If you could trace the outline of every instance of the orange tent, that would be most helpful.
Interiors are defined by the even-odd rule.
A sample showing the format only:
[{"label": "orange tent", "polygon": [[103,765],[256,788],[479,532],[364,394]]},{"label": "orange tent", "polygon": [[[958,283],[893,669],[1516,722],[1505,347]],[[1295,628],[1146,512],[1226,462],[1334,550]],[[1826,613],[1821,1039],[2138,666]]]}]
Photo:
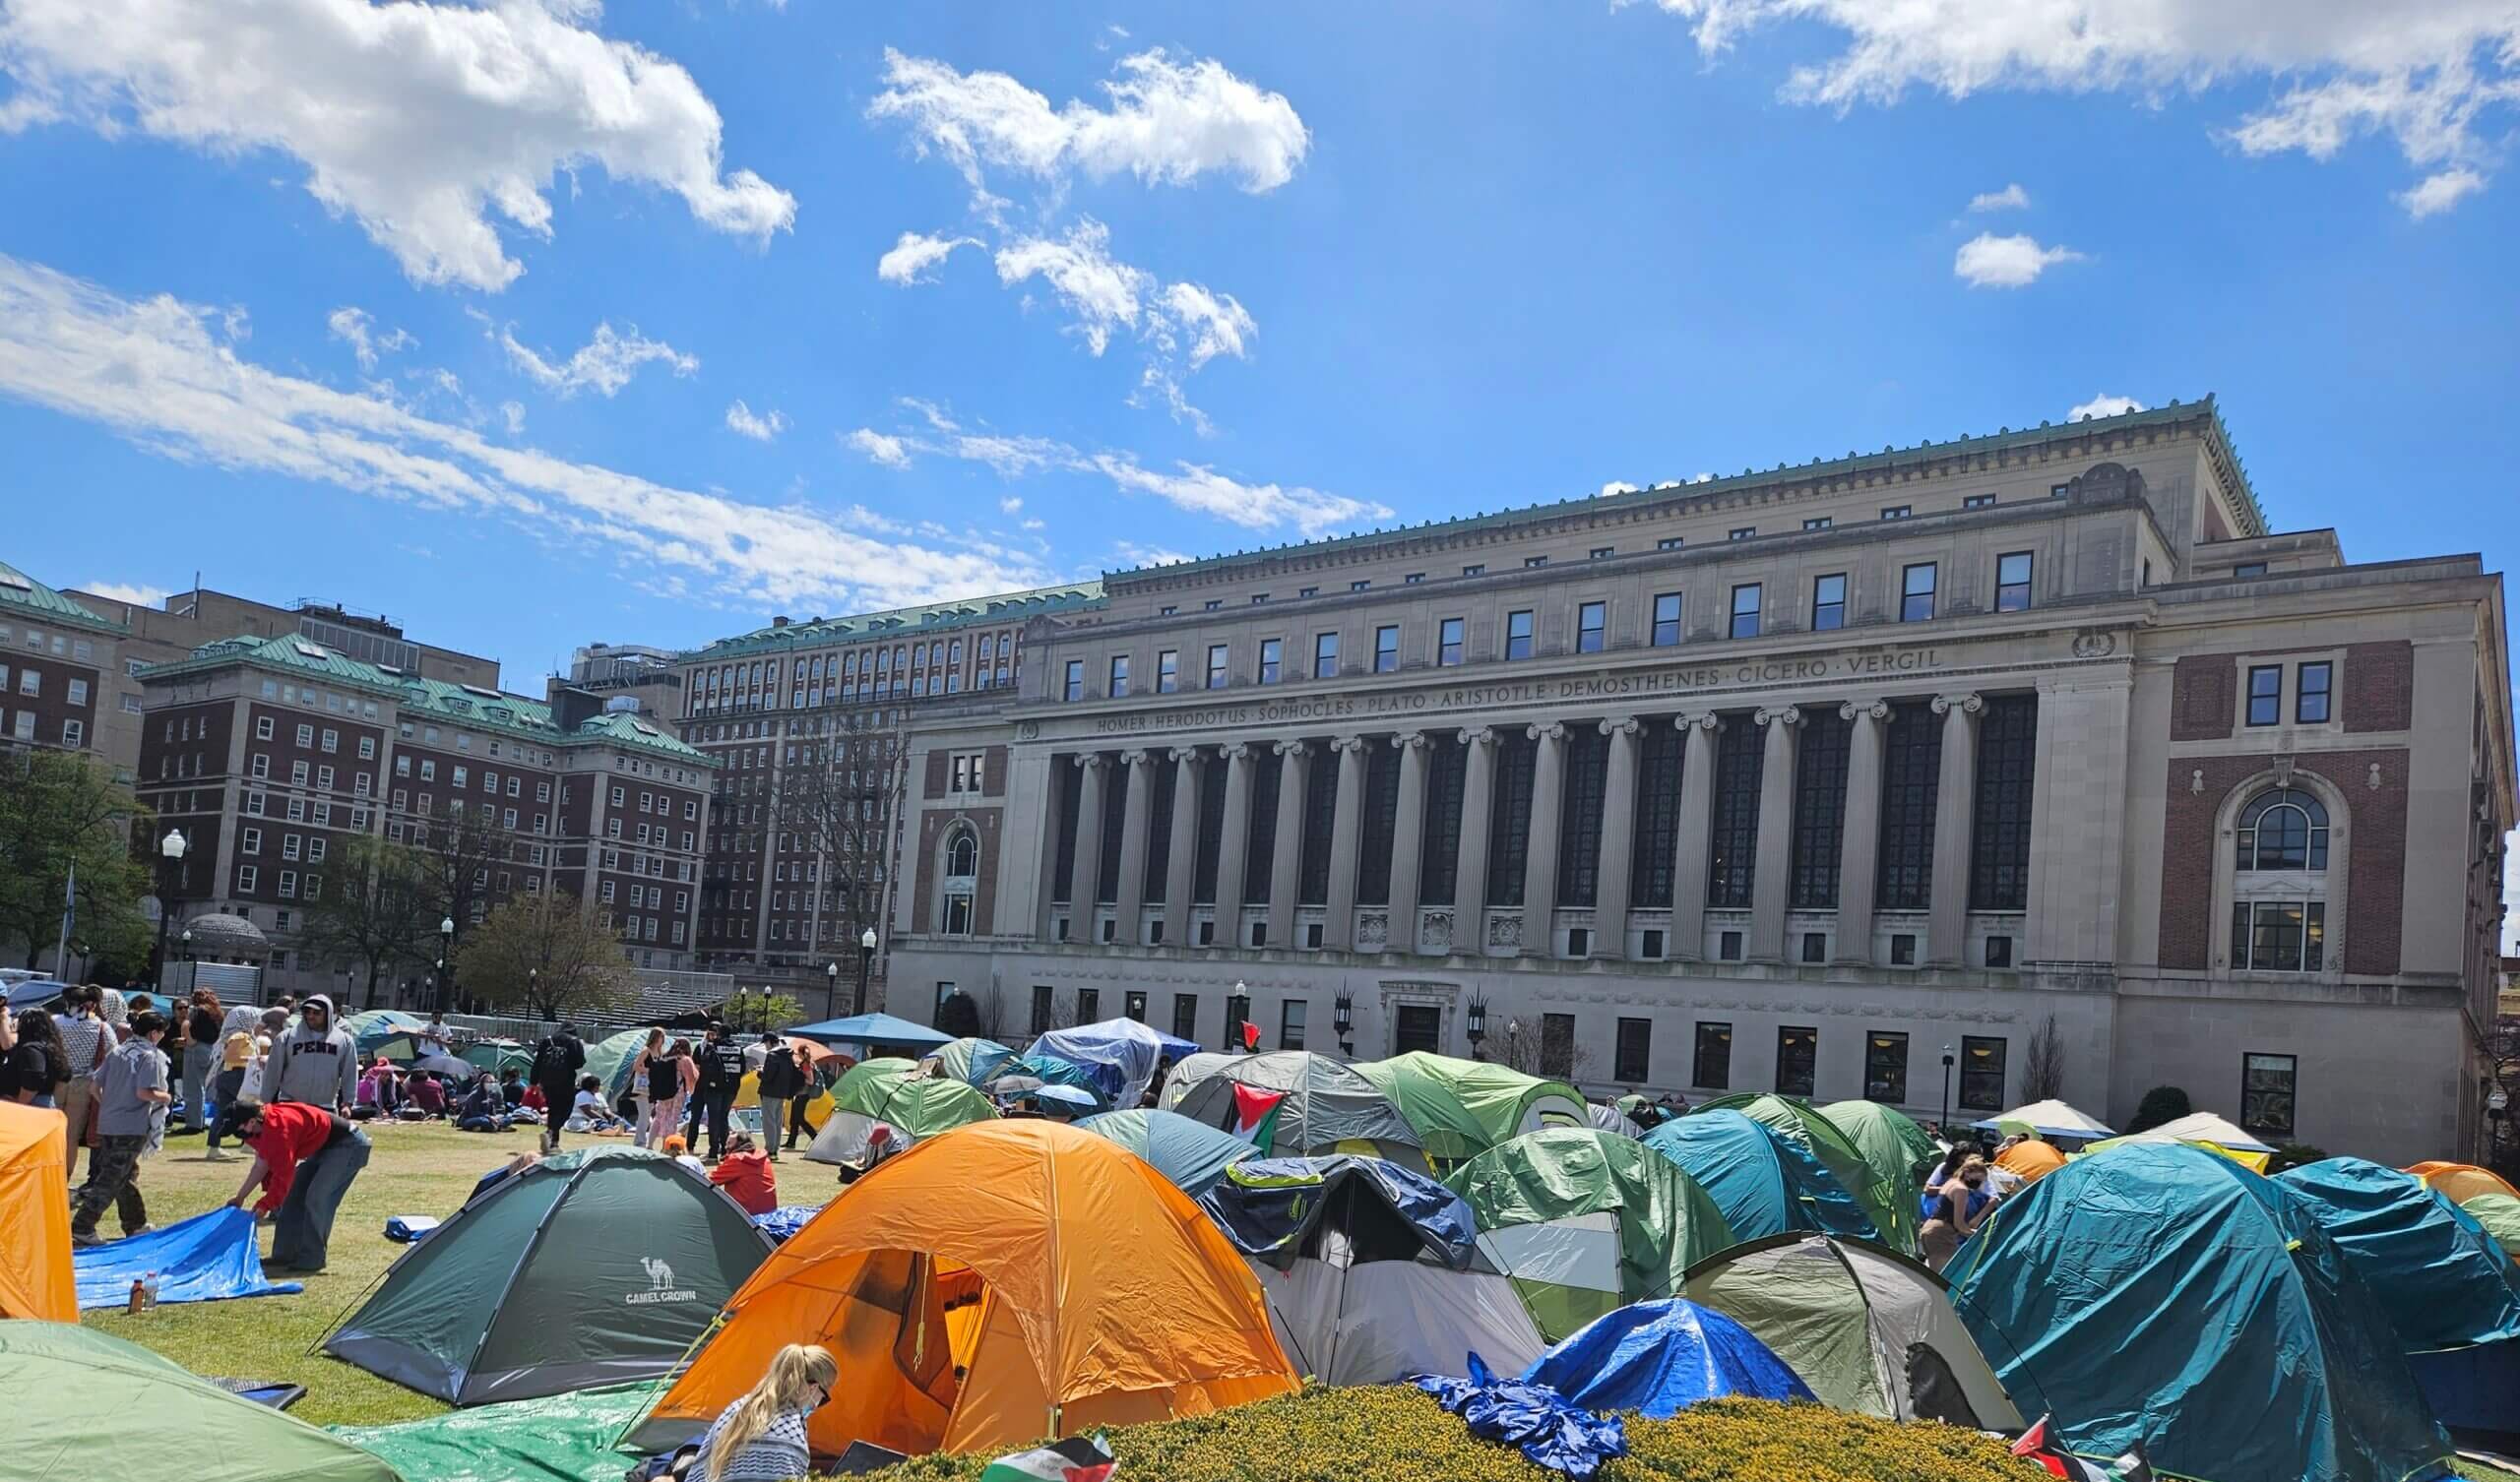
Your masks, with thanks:
[{"label": "orange tent", "polygon": [[2496,1194],[2520,1199],[2520,1190],[2490,1171],[2471,1164],[2425,1160],[2402,1170],[2416,1177],[2427,1187],[2438,1192],[2455,1204],[2461,1204],[2479,1194]]},{"label": "orange tent", "polygon": [[1996,1166],[2019,1177],[2027,1184],[2066,1166],[2067,1156],[2053,1144],[2043,1141],[2031,1140],[2016,1143],[1998,1153],[1994,1161]]},{"label": "orange tent", "polygon": [[1202,1210],[1152,1166],[1103,1138],[1044,1119],[976,1122],[921,1142],[871,1171],[767,1260],[729,1302],[715,1336],[632,1434],[637,1445],[655,1451],[693,1437],[756,1383],[783,1344],[821,1343],[839,1359],[841,1384],[808,1424],[814,1451],[834,1454],[859,1440],[904,1452],[1005,1451],[1041,1439],[1228,1408],[1296,1389],[1249,1267]]},{"label": "orange tent", "polygon": [[61,1113],[0,1101],[0,1318],[34,1319],[77,1324],[79,1316],[72,1260],[65,1158],[65,1119]]}]

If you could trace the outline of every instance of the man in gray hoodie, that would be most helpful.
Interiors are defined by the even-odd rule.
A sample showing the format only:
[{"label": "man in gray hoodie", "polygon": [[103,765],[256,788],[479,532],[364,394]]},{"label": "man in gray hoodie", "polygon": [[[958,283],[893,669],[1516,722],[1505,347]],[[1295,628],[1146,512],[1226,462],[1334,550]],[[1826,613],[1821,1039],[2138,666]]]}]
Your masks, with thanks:
[{"label": "man in gray hoodie", "polygon": [[335,1023],[332,1001],[319,993],[304,1000],[296,1027],[274,1039],[262,1083],[262,1100],[266,1103],[286,1100],[309,1104],[346,1115],[354,1099],[359,1061],[353,1037]]}]

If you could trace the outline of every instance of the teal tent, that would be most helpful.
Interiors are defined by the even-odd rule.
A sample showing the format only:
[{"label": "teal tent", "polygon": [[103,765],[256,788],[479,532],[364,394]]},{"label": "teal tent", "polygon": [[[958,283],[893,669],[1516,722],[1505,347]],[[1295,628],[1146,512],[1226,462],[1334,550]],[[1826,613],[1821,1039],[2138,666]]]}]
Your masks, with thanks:
[{"label": "teal tent", "polygon": [[391,1267],[373,1295],[323,1345],[324,1352],[455,1405],[532,1397],[667,1375],[709,1328],[718,1311],[769,1254],[771,1244],[740,1208],[694,1167],[660,1153],[612,1145],[559,1154],[489,1185]]},{"label": "teal tent", "polygon": [[1015,1052],[1007,1046],[985,1038],[967,1037],[954,1040],[923,1056],[924,1060],[936,1063],[946,1076],[976,1087],[983,1085],[1001,1073],[1007,1062],[1014,1058]]},{"label": "teal tent", "polygon": [[426,1026],[426,1020],[418,1016],[397,1010],[371,1010],[349,1015],[343,1019],[341,1026],[351,1034],[361,1055],[372,1056],[391,1038],[398,1034],[418,1030]]},{"label": "teal tent", "polygon": [[2495,1241],[2475,1218],[2411,1174],[2359,1159],[2340,1157],[2293,1167],[2276,1179],[2309,1206],[2352,1269],[2378,1298],[2392,1320],[2404,1352],[2426,1352],[2520,1337],[2520,1274]]},{"label": "teal tent", "polygon": [[1250,1142],[1172,1112],[1133,1108],[1087,1117],[1076,1123],[1079,1128],[1113,1141],[1148,1162],[1194,1201],[1218,1183],[1231,1164],[1258,1155],[1259,1149]]},{"label": "teal tent", "polygon": [[2181,1144],[2131,1144],[2076,1160],[2002,1202],[1946,1267],[1957,1309],[2023,1413],[2050,1413],[2056,1438],[2075,1452],[2112,1458],[2140,1441],[2155,1470],[2214,1482],[2407,1482],[2449,1476],[2450,1442],[2434,1422],[2397,1346],[2384,1306],[2354,1274],[2303,1200],[2219,1154]]},{"label": "teal tent", "polygon": [[1681,1117],[1651,1130],[1642,1142],[1677,1164],[1708,1193],[1722,1210],[1735,1238],[1743,1241],[1794,1232],[1811,1232],[1878,1241],[1881,1232],[1853,1196],[1804,1145],[1735,1111],[1725,1110]]},{"label": "teal tent", "polygon": [[[596,1076],[602,1082],[607,1103],[614,1102],[631,1091],[630,1077],[638,1052],[652,1031],[648,1028],[633,1028],[614,1033],[587,1047],[587,1058],[582,1074]],[[528,1046],[529,1074],[532,1049]],[[668,1030],[667,1044],[675,1037]]]}]

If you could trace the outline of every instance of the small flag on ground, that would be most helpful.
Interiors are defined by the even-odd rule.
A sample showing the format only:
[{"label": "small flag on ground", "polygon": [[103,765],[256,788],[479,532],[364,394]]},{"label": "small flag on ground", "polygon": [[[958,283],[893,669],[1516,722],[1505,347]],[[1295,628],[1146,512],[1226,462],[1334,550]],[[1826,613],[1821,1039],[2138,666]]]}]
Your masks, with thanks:
[{"label": "small flag on ground", "polygon": [[1231,1120],[1225,1130],[1251,1142],[1265,1154],[1272,1151],[1275,1122],[1285,1100],[1286,1092],[1261,1089],[1238,1083],[1233,1086]]},{"label": "small flag on ground", "polygon": [[2043,1416],[2011,1446],[2011,1454],[2035,1461],[2052,1475],[2070,1482],[2155,1482],[2156,1475],[2150,1467],[2139,1443],[2113,1460],[2101,1462],[2057,1450],[2049,1434],[2049,1416]]},{"label": "small flag on ground", "polygon": [[1100,1435],[1090,1438],[1071,1438],[1046,1447],[1003,1456],[990,1463],[980,1474],[977,1482],[1107,1482],[1116,1472],[1116,1459]]}]

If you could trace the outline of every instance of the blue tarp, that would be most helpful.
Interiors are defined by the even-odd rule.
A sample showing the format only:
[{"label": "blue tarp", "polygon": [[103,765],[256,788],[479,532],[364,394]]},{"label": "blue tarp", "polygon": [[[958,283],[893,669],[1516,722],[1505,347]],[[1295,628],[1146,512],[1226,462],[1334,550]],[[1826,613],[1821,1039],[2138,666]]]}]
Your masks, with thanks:
[{"label": "blue tarp", "polygon": [[1498,1379],[1475,1352],[1468,1356],[1469,1378],[1421,1377],[1414,1382],[1483,1440],[1517,1447],[1528,1460],[1578,1479],[1590,1478],[1604,1461],[1627,1452],[1623,1424],[1615,1415],[1599,1415],[1573,1405],[1545,1384]]},{"label": "blue tarp", "polygon": [[1704,1110],[1656,1127],[1643,1137],[1643,1143],[1674,1161],[1715,1200],[1738,1241],[1794,1232],[1809,1232],[1878,1241],[1884,1237],[1855,1198],[1804,1145],[1736,1110]]},{"label": "blue tarp", "polygon": [[887,1014],[870,1013],[800,1025],[781,1031],[789,1036],[807,1038],[826,1044],[858,1043],[882,1049],[902,1049],[923,1054],[952,1042],[952,1036]]},{"label": "blue tarp", "polygon": [[1637,1410],[1649,1418],[1666,1419],[1702,1400],[1732,1395],[1771,1399],[1814,1399],[1810,1388],[1742,1325],[1724,1315],[1677,1297],[1636,1303],[1601,1317],[1541,1356],[1524,1374],[1525,1381],[1550,1386],[1574,1403],[1601,1410]]},{"label": "blue tarp", "polygon": [[751,1216],[753,1225],[776,1242],[784,1242],[795,1234],[821,1210],[821,1205],[779,1205],[768,1212]]},{"label": "blue tarp", "polygon": [[[1098,1082],[1094,1070],[1048,1054],[1028,1054],[1006,1062],[1000,1073],[1000,1082],[1009,1078],[1029,1077],[1048,1085],[1067,1085],[1087,1092],[1095,1098],[1098,1110],[1109,1110],[1109,1097]],[[1000,1085],[993,1083],[989,1090],[991,1094],[1001,1094]]]},{"label": "blue tarp", "polygon": [[1227,1168],[1223,1179],[1199,1198],[1201,1205],[1244,1255],[1282,1266],[1303,1254],[1316,1227],[1328,1218],[1347,1240],[1351,1261],[1407,1260],[1428,1254],[1457,1271],[1471,1266],[1478,1232],[1469,1204],[1442,1184],[1383,1159],[1350,1155],[1242,1160]]},{"label": "blue tarp", "polygon": [[2404,1352],[2426,1352],[2520,1337],[2520,1270],[2477,1220],[2411,1174],[2355,1158],[2340,1156],[2291,1168],[2276,1177],[2310,1207],[2348,1265],[2388,1310]]},{"label": "blue tarp", "polygon": [[1166,1051],[1165,1037],[1137,1020],[1122,1018],[1052,1031],[1038,1037],[1026,1053],[1032,1057],[1048,1055],[1086,1069],[1093,1077],[1097,1088],[1112,1107],[1123,1109],[1137,1106]]},{"label": "blue tarp", "polygon": [[266,1280],[256,1243],[253,1215],[245,1210],[224,1206],[146,1234],[73,1252],[79,1305],[82,1311],[124,1306],[134,1280],[157,1272],[159,1304],[168,1304],[297,1293],[304,1288],[297,1282],[274,1283]]}]

